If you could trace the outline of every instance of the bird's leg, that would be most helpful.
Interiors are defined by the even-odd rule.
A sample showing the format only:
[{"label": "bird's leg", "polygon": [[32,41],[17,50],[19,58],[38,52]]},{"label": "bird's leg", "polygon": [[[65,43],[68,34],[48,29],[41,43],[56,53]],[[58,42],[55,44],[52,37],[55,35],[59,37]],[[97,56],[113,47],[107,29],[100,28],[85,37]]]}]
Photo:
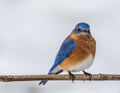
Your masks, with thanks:
[{"label": "bird's leg", "polygon": [[92,74],[87,72],[83,70],[83,73],[87,76],[88,75],[89,76],[89,80],[93,79],[92,78]]},{"label": "bird's leg", "polygon": [[70,80],[71,79],[73,83],[75,79],[75,77],[69,70],[68,72],[70,76]]},{"label": "bird's leg", "polygon": [[92,74],[87,72],[83,70],[83,73],[86,75],[92,75]]}]

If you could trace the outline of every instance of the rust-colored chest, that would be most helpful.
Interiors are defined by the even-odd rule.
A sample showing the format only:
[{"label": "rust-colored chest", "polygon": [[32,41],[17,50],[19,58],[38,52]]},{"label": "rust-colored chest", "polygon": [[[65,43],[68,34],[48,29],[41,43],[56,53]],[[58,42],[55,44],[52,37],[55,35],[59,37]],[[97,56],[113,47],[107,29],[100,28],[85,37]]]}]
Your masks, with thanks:
[{"label": "rust-colored chest", "polygon": [[72,34],[68,37],[72,39],[73,39],[76,44],[76,47],[69,57],[68,57],[62,61],[60,65],[63,69],[67,70],[68,69],[72,66],[79,64],[80,64],[80,61],[81,63],[83,59],[84,60],[91,54],[93,57],[94,59],[96,48],[96,43],[93,37],[91,36],[84,35],[78,36],[77,36],[73,34]]},{"label": "rust-colored chest", "polygon": [[76,44],[76,49],[75,47],[74,53],[80,56],[84,56],[90,54],[91,53],[94,58],[95,54],[96,48],[96,43],[93,37],[91,36],[85,35],[77,36],[73,34],[72,35],[71,33],[70,38],[73,39]]}]

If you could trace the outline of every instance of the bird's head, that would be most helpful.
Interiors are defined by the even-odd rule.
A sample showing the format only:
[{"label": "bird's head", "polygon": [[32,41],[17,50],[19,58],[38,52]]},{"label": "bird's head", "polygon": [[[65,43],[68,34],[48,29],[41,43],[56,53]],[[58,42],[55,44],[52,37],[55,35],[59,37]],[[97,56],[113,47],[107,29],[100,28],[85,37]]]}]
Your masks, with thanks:
[{"label": "bird's head", "polygon": [[82,35],[83,34],[87,35],[91,35],[90,31],[90,27],[87,23],[81,22],[83,23],[78,23],[72,32],[77,35]]}]

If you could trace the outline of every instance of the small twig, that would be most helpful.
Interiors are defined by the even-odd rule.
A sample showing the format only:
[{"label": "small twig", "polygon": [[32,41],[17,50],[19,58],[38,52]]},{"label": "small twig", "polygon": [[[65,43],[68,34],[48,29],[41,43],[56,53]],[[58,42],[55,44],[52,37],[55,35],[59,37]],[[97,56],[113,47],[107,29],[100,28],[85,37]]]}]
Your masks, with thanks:
[{"label": "small twig", "polygon": [[[64,75],[66,74],[62,75],[8,75],[0,76],[0,82],[5,82],[20,81],[29,81],[44,80],[70,80],[70,76],[68,75]],[[113,81],[118,80],[116,81],[120,80],[120,74],[93,74],[90,80],[89,78],[90,77],[82,74],[75,74],[75,80],[87,80],[96,81],[111,80],[115,80]]]}]

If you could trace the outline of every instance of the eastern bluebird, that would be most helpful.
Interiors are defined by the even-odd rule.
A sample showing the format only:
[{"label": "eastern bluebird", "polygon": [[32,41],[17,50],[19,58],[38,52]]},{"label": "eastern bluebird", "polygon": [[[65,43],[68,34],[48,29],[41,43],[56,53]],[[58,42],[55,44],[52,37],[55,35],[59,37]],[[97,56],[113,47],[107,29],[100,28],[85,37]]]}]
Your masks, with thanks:
[{"label": "eastern bluebird", "polygon": [[[53,75],[61,73],[63,71],[67,71],[69,73],[70,77],[72,80],[73,82],[75,77],[74,76],[71,72],[83,71],[85,73],[83,74],[92,75],[89,73],[85,72],[85,69],[89,68],[92,64],[95,56],[96,46],[96,42],[92,36],[90,32],[90,26],[86,23],[82,23],[84,22],[77,24],[76,26],[71,33],[64,41],[61,46],[60,49],[57,54],[53,65],[49,71],[48,74],[49,75],[53,74]],[[46,84],[48,80],[42,80],[39,84],[39,85],[43,84],[44,85]]]}]

